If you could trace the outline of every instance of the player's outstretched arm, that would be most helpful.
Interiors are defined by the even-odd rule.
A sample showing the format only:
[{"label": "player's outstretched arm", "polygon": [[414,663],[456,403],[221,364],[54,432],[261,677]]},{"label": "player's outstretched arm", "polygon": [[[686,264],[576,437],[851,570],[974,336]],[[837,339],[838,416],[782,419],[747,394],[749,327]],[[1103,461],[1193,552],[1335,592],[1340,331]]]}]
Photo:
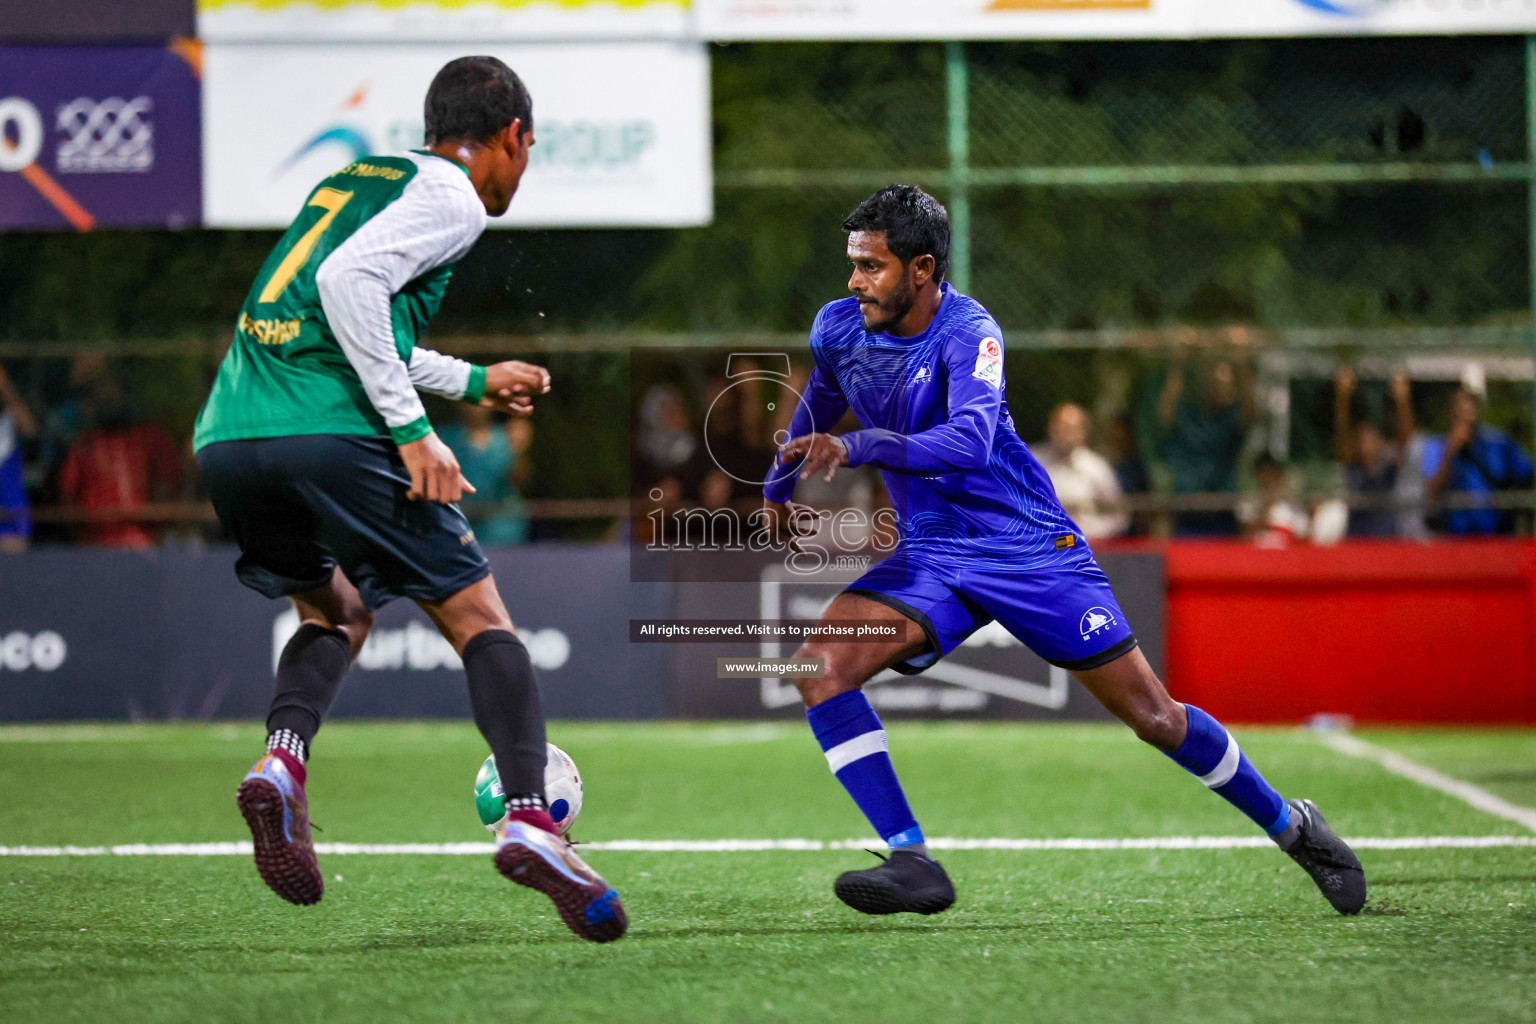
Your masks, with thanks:
[{"label": "player's outstretched arm", "polygon": [[548,369],[517,360],[506,361],[483,367],[419,346],[412,351],[409,367],[410,380],[417,390],[458,401],[480,405],[521,416],[531,415],[534,396],[547,393],[552,386]]},{"label": "player's outstretched arm", "polygon": [[552,385],[550,374],[546,368],[516,360],[509,360],[486,367],[486,388],[480,404],[517,415],[524,416],[531,414],[534,396],[549,393]]},{"label": "player's outstretched arm", "polygon": [[958,336],[946,347],[945,358],[948,380],[948,418],[944,423],[912,435],[884,429],[863,429],[842,435],[850,467],[868,464],[888,470],[919,475],[929,475],[980,469],[988,463],[1002,403],[1002,347],[995,325],[987,325],[991,329]]}]

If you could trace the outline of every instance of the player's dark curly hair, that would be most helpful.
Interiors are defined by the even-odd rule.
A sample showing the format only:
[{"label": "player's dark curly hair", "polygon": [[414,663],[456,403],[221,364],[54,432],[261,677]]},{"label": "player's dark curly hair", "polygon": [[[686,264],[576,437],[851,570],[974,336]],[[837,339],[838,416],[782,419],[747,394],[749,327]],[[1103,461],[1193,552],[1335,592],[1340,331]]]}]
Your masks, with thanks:
[{"label": "player's dark curly hair", "polygon": [[520,134],[527,134],[533,127],[531,95],[517,74],[499,59],[488,56],[467,56],[450,61],[434,77],[425,100],[425,143],[429,146],[452,139],[484,143],[506,128],[514,120],[520,120]]},{"label": "player's dark curly hair", "polygon": [[843,231],[885,232],[886,247],[906,265],[920,255],[930,254],[935,260],[934,280],[944,281],[949,268],[951,234],[946,208],[918,186],[893,184],[879,190],[861,202],[842,224]]}]

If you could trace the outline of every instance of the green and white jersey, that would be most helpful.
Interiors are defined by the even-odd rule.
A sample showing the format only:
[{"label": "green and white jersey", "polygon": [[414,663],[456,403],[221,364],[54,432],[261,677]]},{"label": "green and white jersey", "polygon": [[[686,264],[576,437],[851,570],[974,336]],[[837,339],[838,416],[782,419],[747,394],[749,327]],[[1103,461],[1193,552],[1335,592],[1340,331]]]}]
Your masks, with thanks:
[{"label": "green and white jersey", "polygon": [[398,445],[421,438],[432,430],[417,390],[478,402],[485,388],[485,369],[417,346],[416,340],[437,311],[455,262],[466,254],[485,228],[486,212],[463,166],[433,154],[414,153],[361,159],[321,181],[263,266],[240,312],[233,341],[195,425],[194,448],[225,440],[313,434],[390,435]]}]

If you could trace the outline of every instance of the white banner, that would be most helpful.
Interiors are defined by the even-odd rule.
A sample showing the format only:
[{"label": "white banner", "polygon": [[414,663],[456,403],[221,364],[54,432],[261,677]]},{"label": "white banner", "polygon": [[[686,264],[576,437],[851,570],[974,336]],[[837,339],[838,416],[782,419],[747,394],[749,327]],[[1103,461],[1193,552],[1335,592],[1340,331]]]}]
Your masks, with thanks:
[{"label": "white banner", "polygon": [[[476,47],[506,61],[526,82],[533,96],[535,137],[530,166],[509,212],[492,226],[590,227],[595,226],[696,226],[712,218],[712,191],[708,57],[699,43],[621,42]],[[422,146],[424,95],[440,66],[467,52],[463,46],[336,46],[209,45],[204,52],[203,125],[204,222],[213,227],[285,227],[317,181],[360,156],[399,151]]]},{"label": "white banner", "polygon": [[592,39],[690,39],[689,0],[197,0],[198,36],[206,42],[425,42],[550,41]]},{"label": "white banner", "polygon": [[1202,38],[1258,36],[1317,36],[1377,34],[1502,34],[1536,32],[1536,0],[695,0],[701,36],[715,40],[882,40]]},{"label": "white banner", "polygon": [[[847,39],[851,40],[1152,38],[1185,36],[1189,27],[1188,0],[696,0],[702,36],[719,40],[784,40]],[[1237,5],[1247,0],[1228,0]]]},{"label": "white banner", "polygon": [[1520,34],[1536,31],[1536,0],[1239,0],[1194,0],[1193,34],[1214,37],[1257,36]]}]

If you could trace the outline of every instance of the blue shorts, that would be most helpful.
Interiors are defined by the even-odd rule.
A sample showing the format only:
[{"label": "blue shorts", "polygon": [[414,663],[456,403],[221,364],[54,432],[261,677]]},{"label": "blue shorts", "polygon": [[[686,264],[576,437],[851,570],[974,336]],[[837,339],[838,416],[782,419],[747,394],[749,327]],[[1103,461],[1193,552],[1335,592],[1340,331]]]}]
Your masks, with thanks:
[{"label": "blue shorts", "polygon": [[1026,571],[1014,570],[1002,563],[960,562],[952,558],[928,558],[901,545],[886,559],[870,569],[846,591],[886,604],[920,624],[930,643],[926,652],[893,666],[898,673],[915,674],[927,669],[959,645],[974,631],[995,620],[1047,662],[1071,671],[1085,671],[1112,662],[1138,645],[1114,596],[1109,580],[1090,555],[1079,554],[1055,567]]},{"label": "blue shorts", "polygon": [[407,499],[411,479],[389,437],[341,435],[303,435],[212,443],[196,453],[203,483],[223,525],[242,550],[235,572],[242,583],[269,598],[298,594],[328,585],[338,564],[371,611],[399,596],[437,604],[490,574],[489,563],[459,507]]},{"label": "blue shorts", "polygon": [[21,451],[17,449],[6,460],[0,460],[0,537],[12,536],[31,537],[31,523],[28,503],[23,480]]}]

